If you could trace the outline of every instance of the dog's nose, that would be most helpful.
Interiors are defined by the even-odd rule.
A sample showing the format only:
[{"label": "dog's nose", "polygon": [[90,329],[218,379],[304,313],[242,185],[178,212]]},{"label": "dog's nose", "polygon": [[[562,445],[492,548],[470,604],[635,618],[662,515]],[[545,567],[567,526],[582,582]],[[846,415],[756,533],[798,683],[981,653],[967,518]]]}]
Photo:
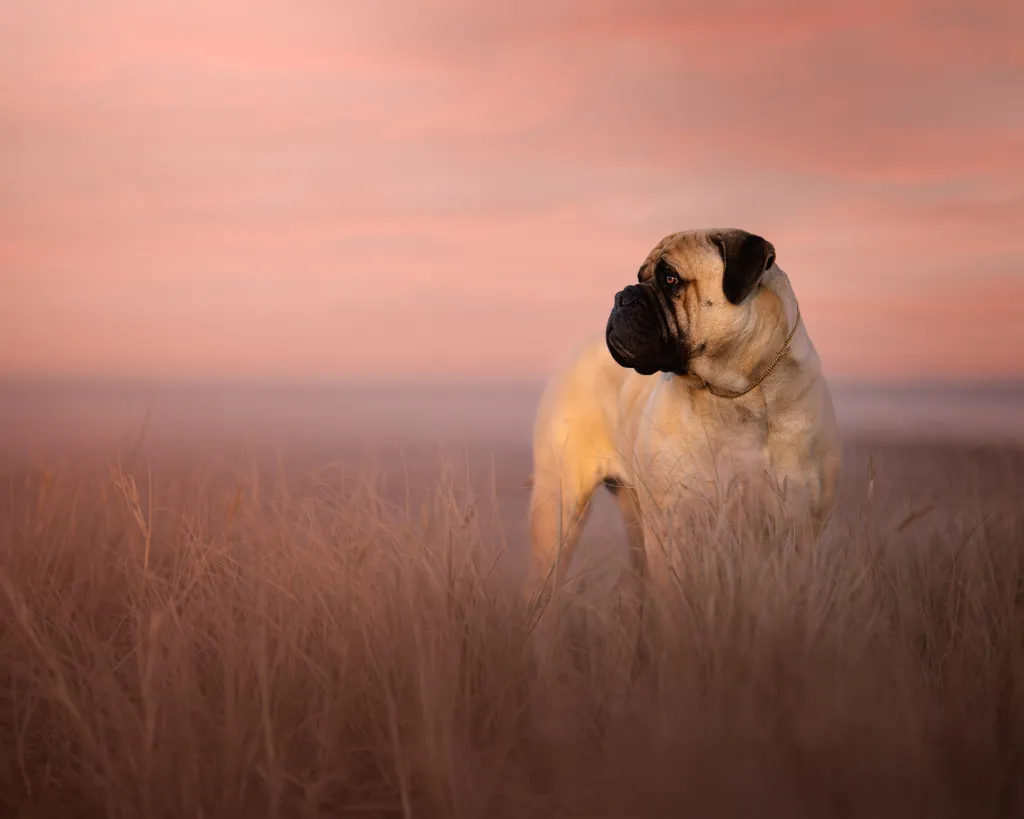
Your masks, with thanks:
[{"label": "dog's nose", "polygon": [[615,299],[615,305],[619,307],[623,307],[631,305],[637,302],[641,296],[637,290],[635,285],[629,285],[621,291],[616,294]]}]

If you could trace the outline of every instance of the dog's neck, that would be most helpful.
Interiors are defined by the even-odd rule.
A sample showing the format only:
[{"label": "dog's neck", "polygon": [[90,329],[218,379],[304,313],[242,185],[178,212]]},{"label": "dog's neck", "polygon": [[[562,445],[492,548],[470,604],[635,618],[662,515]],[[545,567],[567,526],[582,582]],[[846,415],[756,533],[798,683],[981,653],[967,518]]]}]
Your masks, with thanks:
[{"label": "dog's neck", "polygon": [[803,383],[817,376],[820,363],[802,321],[793,333],[799,312],[798,302],[788,279],[782,270],[775,266],[764,276],[756,294],[743,331],[744,344],[701,357],[692,362],[692,373],[714,392],[729,396],[745,392],[773,365],[792,333],[790,344],[769,375],[753,390],[733,400],[751,400],[758,404],[784,402],[787,394],[801,394]]}]

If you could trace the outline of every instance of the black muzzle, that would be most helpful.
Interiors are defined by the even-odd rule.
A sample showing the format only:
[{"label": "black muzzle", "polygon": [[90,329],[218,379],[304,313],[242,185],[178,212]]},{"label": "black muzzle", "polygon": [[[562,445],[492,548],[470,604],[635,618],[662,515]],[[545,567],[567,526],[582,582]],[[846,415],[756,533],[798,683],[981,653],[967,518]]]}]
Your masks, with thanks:
[{"label": "black muzzle", "polygon": [[606,342],[613,359],[622,366],[632,368],[645,376],[660,372],[684,373],[686,369],[685,357],[680,353],[684,348],[675,320],[668,305],[651,282],[628,286],[616,294],[606,329]]}]

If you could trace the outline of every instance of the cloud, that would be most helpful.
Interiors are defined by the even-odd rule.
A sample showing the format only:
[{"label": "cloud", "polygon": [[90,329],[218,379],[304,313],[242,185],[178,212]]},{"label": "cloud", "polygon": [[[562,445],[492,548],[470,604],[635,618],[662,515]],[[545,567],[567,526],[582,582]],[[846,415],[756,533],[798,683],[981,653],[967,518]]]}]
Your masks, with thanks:
[{"label": "cloud", "polygon": [[[79,7],[42,0],[9,10],[0,92],[0,272],[8,298],[0,307],[0,371],[96,372],[303,372],[356,377],[392,367],[471,376],[488,370],[484,347],[515,372],[540,374],[567,348],[601,324],[611,296],[660,236],[686,226],[742,225],[772,238],[814,321],[819,350],[842,371],[883,367],[863,337],[888,339],[884,369],[912,374],[945,371],[957,350],[914,341],[930,321],[950,324],[956,345],[977,341],[993,365],[1018,374],[1024,365],[1003,354],[1016,326],[1004,307],[1023,273],[1024,108],[1017,104],[1024,66],[1017,39],[1024,13],[1008,4],[872,0],[867,6],[790,0],[784,4],[542,1],[484,5],[466,0],[184,2],[160,7],[110,0]],[[961,303],[978,305],[952,323],[948,313]],[[398,316],[415,342],[392,331]],[[882,287],[889,305],[868,309]]]}]

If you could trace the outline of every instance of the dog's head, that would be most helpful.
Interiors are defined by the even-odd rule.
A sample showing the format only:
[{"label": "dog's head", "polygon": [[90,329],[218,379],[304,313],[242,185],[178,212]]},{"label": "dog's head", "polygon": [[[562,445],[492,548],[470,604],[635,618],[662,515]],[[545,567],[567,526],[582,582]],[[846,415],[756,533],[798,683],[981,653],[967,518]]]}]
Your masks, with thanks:
[{"label": "dog's head", "polygon": [[665,237],[650,253],[638,272],[638,283],[629,285],[616,295],[606,329],[606,343],[615,362],[647,376],[660,371],[687,375],[695,358],[719,353],[740,342],[751,326],[751,307],[753,296],[766,272],[775,264],[775,247],[762,237],[737,229],[688,230]]}]

